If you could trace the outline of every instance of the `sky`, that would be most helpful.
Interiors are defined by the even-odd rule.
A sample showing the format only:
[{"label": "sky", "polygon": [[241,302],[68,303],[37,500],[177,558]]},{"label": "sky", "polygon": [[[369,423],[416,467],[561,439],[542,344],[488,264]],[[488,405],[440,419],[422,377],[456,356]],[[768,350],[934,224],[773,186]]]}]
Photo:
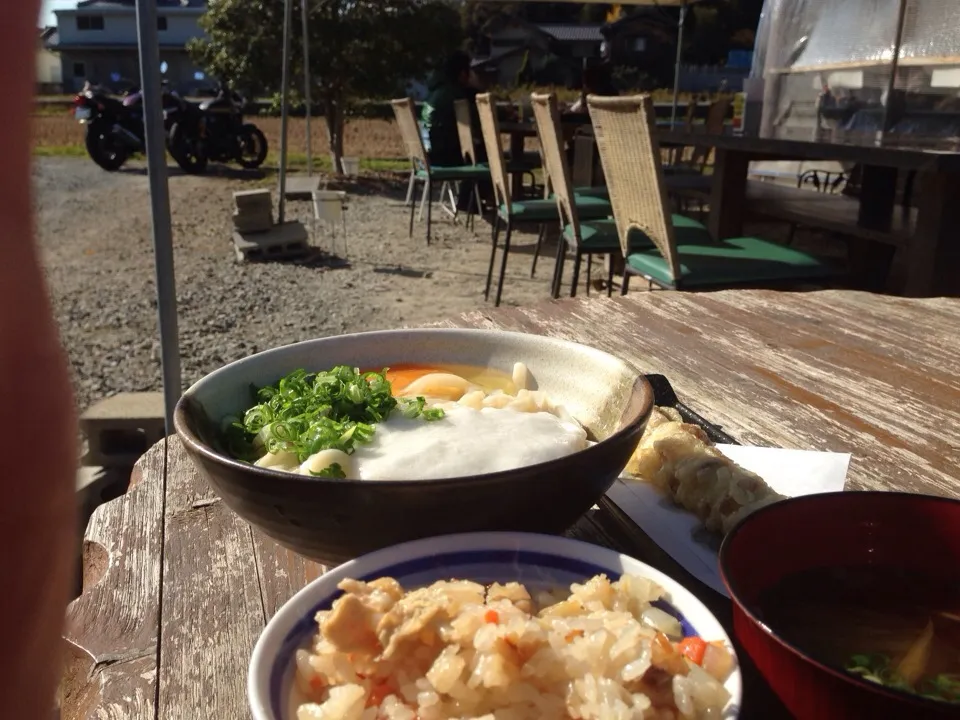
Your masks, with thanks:
[{"label": "sky", "polygon": [[40,21],[41,26],[55,25],[56,20],[53,11],[57,9],[61,9],[76,6],[76,0],[43,0]]}]

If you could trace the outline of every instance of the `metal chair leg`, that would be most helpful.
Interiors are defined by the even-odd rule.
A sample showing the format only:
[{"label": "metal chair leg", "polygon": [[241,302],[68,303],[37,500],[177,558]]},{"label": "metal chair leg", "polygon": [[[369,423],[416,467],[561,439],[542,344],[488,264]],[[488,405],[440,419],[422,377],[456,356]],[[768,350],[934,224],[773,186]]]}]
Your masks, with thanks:
[{"label": "metal chair leg", "polygon": [[[428,197],[428,193],[429,177],[424,182],[424,186],[420,204],[420,208],[418,216],[418,221],[422,221],[424,216],[425,207]],[[432,194],[432,185],[429,191]]]},{"label": "metal chair leg", "polygon": [[614,272],[614,256],[610,256],[608,263],[607,288],[607,297],[612,297],[612,287]]},{"label": "metal chair leg", "polygon": [[495,302],[495,307],[499,307],[501,300],[502,292],[510,246],[510,242],[512,231],[512,221],[508,220],[505,235],[505,240],[501,262],[497,292]]},{"label": "metal chair leg", "polygon": [[413,199],[415,191],[416,181],[416,171],[412,169],[408,183],[408,188],[406,197],[405,202],[405,207],[413,204]]},{"label": "metal chair leg", "polygon": [[471,221],[471,227],[475,232],[475,220],[477,215],[482,216],[483,210],[483,204],[479,189],[479,185],[475,183],[474,186],[474,203],[475,214]]},{"label": "metal chair leg", "polygon": [[431,241],[432,210],[433,198],[433,190],[432,181],[429,177],[427,180],[427,186],[428,190],[427,197],[426,224],[426,237],[427,245],[429,245]]},{"label": "metal chair leg", "polygon": [[586,275],[585,288],[586,294],[589,298],[590,293],[590,289],[592,270],[592,255],[587,254],[587,271]]},{"label": "metal chair leg", "polygon": [[[453,189],[453,184],[449,181],[443,181],[440,190],[439,197],[440,209],[444,212],[451,216],[455,223],[458,221],[459,211]],[[450,206],[446,205],[449,198]]]},{"label": "metal chair leg", "polygon": [[493,221],[492,228],[491,252],[483,299],[488,300],[491,285],[499,232],[500,218],[499,214],[496,214]]},{"label": "metal chair leg", "polygon": [[551,287],[551,295],[553,299],[558,299],[562,282],[563,268],[565,262],[566,248],[566,241],[561,237],[558,246],[553,279]]},{"label": "metal chair leg", "polygon": [[546,226],[541,224],[539,231],[534,253],[533,258],[530,277],[534,279],[539,255],[541,251],[542,245],[546,232]]},{"label": "metal chair leg", "polygon": [[579,251],[575,251],[575,255],[572,282],[570,296],[571,298],[576,297],[577,287],[579,280],[582,256]]},{"label": "metal chair leg", "polygon": [[621,287],[621,296],[625,296],[628,292],[629,280],[630,275],[629,271],[625,268],[622,280]]},{"label": "metal chair leg", "polygon": [[[417,202],[410,202],[409,236],[412,238],[413,234],[414,224],[417,208]],[[415,178],[411,178],[414,180],[414,187],[415,185]],[[415,193],[415,187],[414,189],[414,195]]]}]

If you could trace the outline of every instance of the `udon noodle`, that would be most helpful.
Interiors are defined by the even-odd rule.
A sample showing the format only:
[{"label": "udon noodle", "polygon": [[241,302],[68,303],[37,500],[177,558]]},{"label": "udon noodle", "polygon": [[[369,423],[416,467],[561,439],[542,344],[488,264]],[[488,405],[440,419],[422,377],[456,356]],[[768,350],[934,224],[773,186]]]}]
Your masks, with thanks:
[{"label": "udon noodle", "polygon": [[545,392],[531,388],[532,379],[525,363],[517,362],[509,374],[486,368],[463,366],[420,366],[402,365],[373,375],[371,382],[388,381],[392,395],[400,405],[400,412],[389,412],[384,419],[370,426],[369,437],[342,448],[335,443],[306,454],[275,440],[290,433],[277,422],[263,425],[252,442],[260,451],[256,466],[307,475],[369,480],[395,480],[443,478],[496,472],[551,461],[586,448],[588,444],[586,431],[564,407],[554,402]]}]

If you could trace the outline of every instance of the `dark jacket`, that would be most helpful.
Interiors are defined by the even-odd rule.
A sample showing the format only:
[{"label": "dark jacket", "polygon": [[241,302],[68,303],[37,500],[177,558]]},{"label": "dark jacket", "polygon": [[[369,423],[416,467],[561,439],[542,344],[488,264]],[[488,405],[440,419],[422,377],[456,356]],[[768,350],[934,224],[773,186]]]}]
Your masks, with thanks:
[{"label": "dark jacket", "polygon": [[432,164],[454,166],[463,164],[463,156],[461,152],[454,104],[456,100],[464,99],[473,104],[476,91],[438,75],[433,78],[428,86],[428,95],[421,113],[421,120],[429,139],[429,156]]}]

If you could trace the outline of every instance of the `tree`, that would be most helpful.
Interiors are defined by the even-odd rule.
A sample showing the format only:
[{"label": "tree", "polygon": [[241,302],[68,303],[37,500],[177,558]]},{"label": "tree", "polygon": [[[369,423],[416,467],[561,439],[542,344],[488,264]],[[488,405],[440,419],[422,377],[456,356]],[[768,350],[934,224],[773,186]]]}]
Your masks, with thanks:
[{"label": "tree", "polygon": [[[459,12],[449,2],[416,0],[299,0],[308,3],[310,68],[313,91],[322,103],[335,170],[340,173],[345,121],[352,101],[403,95],[407,83],[437,65],[442,57],[461,44]],[[280,91],[282,70],[283,0],[211,0],[201,23],[208,37],[190,42],[188,48],[193,58],[213,76],[255,93]],[[303,48],[299,5],[294,13],[294,25],[291,40],[291,79],[294,88],[303,88]]]}]

